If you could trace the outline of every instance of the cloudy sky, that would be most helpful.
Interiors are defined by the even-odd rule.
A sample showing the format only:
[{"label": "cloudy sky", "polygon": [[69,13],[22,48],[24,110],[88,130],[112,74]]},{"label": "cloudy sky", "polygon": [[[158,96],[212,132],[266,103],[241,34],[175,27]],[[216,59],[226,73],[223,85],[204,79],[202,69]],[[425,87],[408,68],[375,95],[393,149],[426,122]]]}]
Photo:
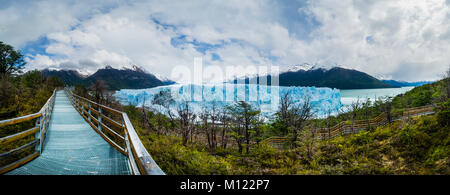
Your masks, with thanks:
[{"label": "cloudy sky", "polygon": [[340,66],[360,70],[379,77],[410,81],[437,79],[450,65],[450,0],[288,0],[284,1],[268,0],[173,0],[163,1],[79,0],[75,1],[49,0],[0,0],[0,40],[21,50],[26,55],[27,69],[42,69],[46,68],[67,69],[76,69],[85,73],[92,73],[106,65],[118,68],[135,64],[144,68],[149,72],[169,76],[175,66],[192,66],[195,57],[202,57],[205,66],[216,65],[220,66],[237,65],[272,65],[285,66],[306,63],[315,63],[325,66]]}]

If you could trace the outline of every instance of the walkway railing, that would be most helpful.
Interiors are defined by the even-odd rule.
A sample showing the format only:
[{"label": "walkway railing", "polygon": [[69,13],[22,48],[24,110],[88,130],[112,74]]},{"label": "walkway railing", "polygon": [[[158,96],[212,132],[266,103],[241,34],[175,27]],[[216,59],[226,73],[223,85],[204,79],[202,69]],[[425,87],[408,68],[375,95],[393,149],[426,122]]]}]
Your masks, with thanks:
[{"label": "walkway railing", "polygon": [[43,149],[43,144],[45,140],[46,134],[52,114],[53,106],[54,106],[56,90],[54,90],[52,95],[41,109],[39,112],[20,117],[0,121],[0,127],[5,127],[10,125],[14,125],[30,121],[35,120],[35,124],[32,128],[4,137],[0,138],[0,146],[28,137],[34,134],[34,139],[31,141],[21,146],[6,152],[0,154],[0,162],[5,162],[15,155],[20,153],[28,149],[32,149],[34,146],[34,152],[18,160],[15,160],[11,163],[0,168],[0,175],[14,169],[32,160],[37,157],[42,153]]},{"label": "walkway railing", "polygon": [[430,112],[434,112],[433,111],[434,106],[432,105],[429,105],[420,107],[412,108],[408,109],[402,113],[404,117],[417,115],[418,114]]},{"label": "walkway railing", "polygon": [[387,122],[386,113],[382,113],[376,117],[372,119],[366,120],[357,120],[353,121],[352,120],[350,124],[347,124],[347,121],[343,121],[329,129],[328,128],[324,128],[316,129],[315,132],[318,138],[321,139],[328,138],[332,138],[341,135],[358,133],[360,131],[368,128],[369,126],[373,127],[377,127],[386,124]]},{"label": "walkway railing", "polygon": [[[333,138],[342,135],[354,134],[366,129],[370,126],[375,128],[379,126],[385,125],[387,122],[387,118],[385,113],[382,113],[376,117],[372,119],[366,120],[359,120],[353,121],[349,124],[347,124],[347,121],[343,121],[334,126],[330,128],[321,128],[313,130],[316,138],[320,139]],[[434,105],[425,106],[407,109],[399,119],[425,114],[423,113],[433,113]],[[293,138],[285,137],[270,137],[262,141],[265,143],[267,143],[273,146],[279,146],[290,142]]]},{"label": "walkway railing", "polygon": [[117,110],[100,104],[72,93],[67,87],[65,90],[72,104],[80,114],[90,125],[98,133],[102,136],[105,141],[106,141],[117,150],[128,157],[128,161],[133,174],[138,175],[142,174],[145,175],[158,175],[165,174],[156,163],[145,148],[138,136],[126,113]]}]

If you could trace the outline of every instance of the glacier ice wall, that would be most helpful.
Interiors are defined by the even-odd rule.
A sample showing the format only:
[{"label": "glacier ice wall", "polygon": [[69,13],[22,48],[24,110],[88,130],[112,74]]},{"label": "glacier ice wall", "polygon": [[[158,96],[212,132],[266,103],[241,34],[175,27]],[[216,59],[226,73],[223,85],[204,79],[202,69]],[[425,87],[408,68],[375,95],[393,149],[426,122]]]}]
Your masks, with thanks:
[{"label": "glacier ice wall", "polygon": [[253,84],[240,84],[222,83],[224,84],[206,85],[182,84],[178,84],[145,89],[139,89],[135,90],[129,89],[123,89],[116,91],[114,95],[118,101],[125,105],[131,104],[137,106],[141,106],[145,100],[145,106],[158,110],[162,109],[161,106],[151,104],[153,97],[161,91],[169,91],[174,101],[171,107],[171,111],[176,114],[176,109],[185,101],[188,101],[191,109],[196,113],[200,113],[202,109],[207,108],[214,104],[218,107],[225,107],[239,101],[243,100],[261,109],[262,114],[266,117],[270,117],[278,111],[280,98],[284,94],[288,92],[291,94],[291,99],[296,103],[303,103],[306,97],[310,97],[310,101],[315,111],[316,117],[324,116],[328,111],[335,112],[342,106],[340,91],[336,89],[309,87],[288,87],[272,86]]}]

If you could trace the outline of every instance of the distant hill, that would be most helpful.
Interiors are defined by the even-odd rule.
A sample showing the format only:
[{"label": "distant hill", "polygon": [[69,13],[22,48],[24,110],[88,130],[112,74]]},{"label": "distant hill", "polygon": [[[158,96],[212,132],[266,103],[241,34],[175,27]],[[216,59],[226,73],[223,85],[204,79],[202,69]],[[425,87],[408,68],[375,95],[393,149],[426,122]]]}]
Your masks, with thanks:
[{"label": "distant hill", "polygon": [[[303,69],[292,71],[283,72],[279,74],[279,86],[306,86],[325,87],[341,89],[361,89],[384,88],[390,88],[395,86],[383,82],[363,72],[355,70],[338,67],[335,67],[330,69],[320,68],[307,70]],[[271,79],[271,76],[269,74],[268,83]],[[247,83],[249,78],[246,78]]]},{"label": "distant hill", "polygon": [[53,70],[45,69],[41,71],[42,74],[49,77],[52,76],[57,76],[61,79],[68,85],[70,85],[83,84],[85,77],[78,72],[74,70]]},{"label": "distant hill", "polygon": [[428,81],[412,82],[399,81],[393,80],[383,80],[381,81],[392,86],[397,87],[414,87],[421,86],[425,84],[433,83],[432,81]]},{"label": "distant hill", "polygon": [[89,86],[97,80],[103,80],[107,84],[109,89],[113,90],[124,89],[135,89],[150,88],[164,85],[164,83],[153,75],[148,73],[146,73],[142,70],[136,67],[134,70],[130,69],[116,69],[109,67],[105,67],[107,68],[100,69],[92,75],[90,75],[86,80],[86,82]]},{"label": "distant hill", "polygon": [[109,90],[130,89],[137,89],[150,88],[170,84],[174,83],[171,81],[162,81],[152,74],[148,73],[137,67],[135,67],[132,69],[115,69],[109,66],[98,70],[93,74],[87,77],[83,76],[74,70],[43,70],[42,73],[47,76],[51,76],[55,75],[61,78],[66,84],[71,85],[81,84],[88,87],[94,83],[98,80],[103,80],[107,85]]}]

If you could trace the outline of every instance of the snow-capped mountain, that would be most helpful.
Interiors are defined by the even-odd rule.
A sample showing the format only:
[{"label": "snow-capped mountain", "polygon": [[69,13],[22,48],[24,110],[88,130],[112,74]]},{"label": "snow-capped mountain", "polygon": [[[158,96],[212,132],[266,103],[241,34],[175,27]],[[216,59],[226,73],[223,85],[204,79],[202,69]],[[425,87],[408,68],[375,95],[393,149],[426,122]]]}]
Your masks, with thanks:
[{"label": "snow-capped mountain", "polygon": [[[304,63],[291,66],[286,66],[280,69],[279,74],[269,74],[268,81],[272,79],[272,77],[277,78],[280,86],[296,86],[313,87],[311,86],[320,87],[325,87],[341,89],[361,89],[384,88],[394,87],[383,82],[372,76],[360,71],[344,68],[340,66],[331,66],[319,64],[314,64]],[[241,82],[243,81],[248,82],[249,79],[255,79],[255,76],[246,76],[230,81],[233,82]]]},{"label": "snow-capped mountain", "polygon": [[300,64],[290,65],[286,65],[278,66],[278,71],[276,70],[267,70],[266,72],[250,73],[242,73],[242,72],[238,75],[236,76],[237,80],[248,78],[255,78],[258,76],[262,77],[263,76],[272,75],[283,74],[281,73],[292,72],[305,71],[318,70],[320,69],[324,71],[328,71],[336,67],[341,67],[337,65],[331,65],[333,66],[323,64],[315,63],[314,64],[308,63],[302,63]]},{"label": "snow-capped mountain", "polygon": [[316,64],[305,63],[301,63],[303,64],[299,64],[287,66],[282,66],[280,69],[280,73],[289,72],[297,72],[301,70],[305,71],[314,70],[318,69],[329,70],[335,67],[340,67],[336,65],[331,66],[322,64],[314,63]]}]

